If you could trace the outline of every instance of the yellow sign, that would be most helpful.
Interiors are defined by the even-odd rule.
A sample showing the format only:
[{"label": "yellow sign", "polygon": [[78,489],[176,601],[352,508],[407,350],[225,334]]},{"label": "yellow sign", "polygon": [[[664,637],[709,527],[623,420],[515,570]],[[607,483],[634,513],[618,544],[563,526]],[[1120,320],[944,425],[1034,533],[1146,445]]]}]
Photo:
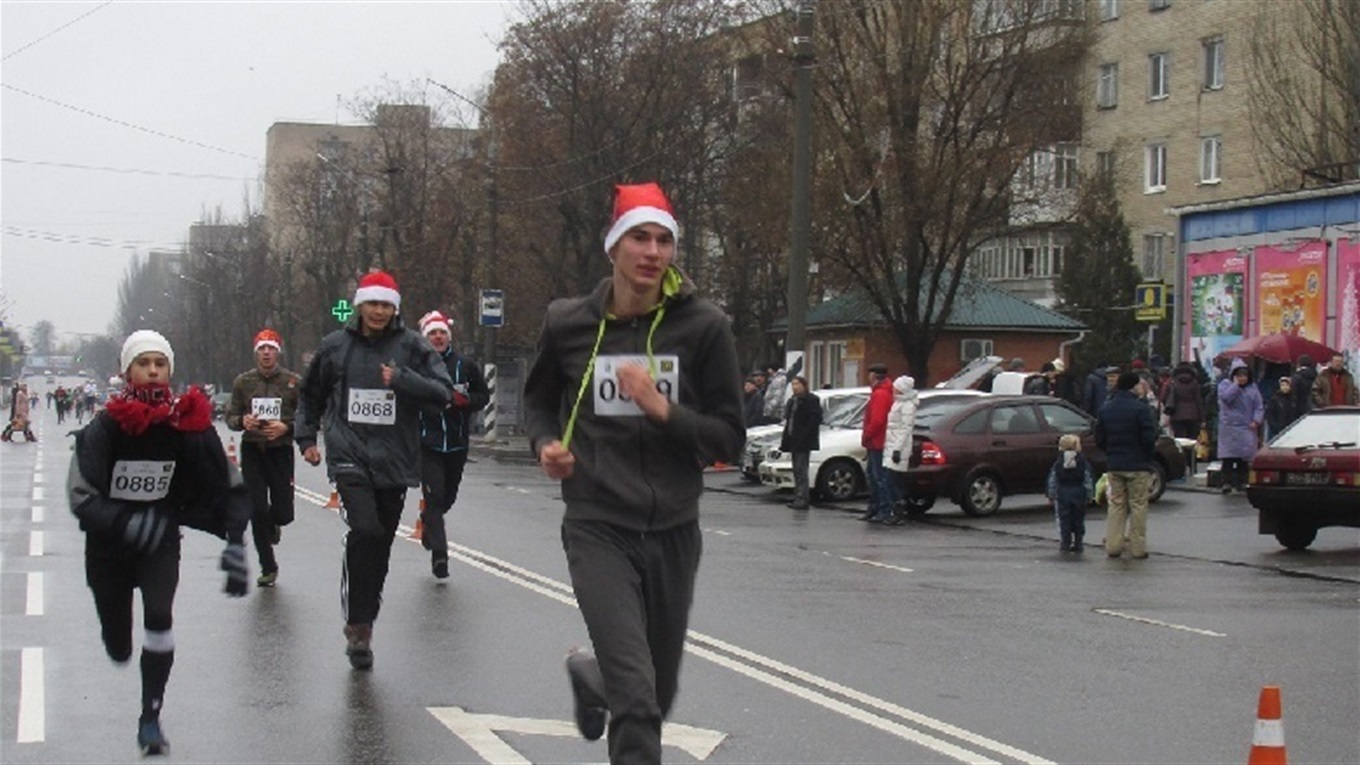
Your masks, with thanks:
[{"label": "yellow sign", "polygon": [[1138,321],[1156,322],[1166,318],[1166,285],[1160,282],[1139,284],[1136,288],[1135,297],[1135,316]]}]

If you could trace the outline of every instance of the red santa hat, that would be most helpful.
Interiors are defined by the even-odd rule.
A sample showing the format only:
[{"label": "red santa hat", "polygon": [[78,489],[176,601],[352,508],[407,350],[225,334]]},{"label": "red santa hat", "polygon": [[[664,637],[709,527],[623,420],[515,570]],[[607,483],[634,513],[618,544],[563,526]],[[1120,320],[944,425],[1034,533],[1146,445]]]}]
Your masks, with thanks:
[{"label": "red santa hat", "polygon": [[449,320],[440,312],[435,310],[423,315],[419,321],[420,332],[424,337],[434,330],[442,330],[446,333],[451,333]]},{"label": "red santa hat", "polygon": [[392,276],[383,271],[375,270],[361,277],[354,297],[353,304],[358,305],[365,302],[383,302],[390,303],[400,310],[400,297],[395,280]]},{"label": "red santa hat", "polygon": [[654,182],[632,185],[617,185],[612,223],[604,242],[606,253],[610,252],[619,239],[629,230],[645,223],[653,223],[668,229],[673,237],[678,235],[678,226],[669,202],[659,185]]},{"label": "red santa hat", "polygon": [[280,335],[276,331],[266,328],[257,333],[254,339],[253,349],[257,351],[262,347],[266,346],[270,346],[279,351],[282,351],[282,343]]}]

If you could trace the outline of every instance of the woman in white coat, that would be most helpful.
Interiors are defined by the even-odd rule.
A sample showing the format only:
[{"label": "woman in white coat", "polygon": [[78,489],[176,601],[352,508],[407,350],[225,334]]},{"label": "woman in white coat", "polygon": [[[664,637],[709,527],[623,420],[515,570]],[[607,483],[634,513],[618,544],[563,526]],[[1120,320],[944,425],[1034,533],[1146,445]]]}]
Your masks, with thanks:
[{"label": "woman in white coat", "polygon": [[[905,486],[904,474],[909,470],[909,462],[912,451],[914,422],[918,403],[918,394],[912,377],[903,375],[896,378],[893,383],[893,402],[888,417],[883,456],[884,467],[895,472],[900,488]],[[904,516],[899,512],[895,512],[893,517],[884,523],[891,525],[897,525],[904,522]],[[900,492],[901,496],[909,496],[905,490]]]}]

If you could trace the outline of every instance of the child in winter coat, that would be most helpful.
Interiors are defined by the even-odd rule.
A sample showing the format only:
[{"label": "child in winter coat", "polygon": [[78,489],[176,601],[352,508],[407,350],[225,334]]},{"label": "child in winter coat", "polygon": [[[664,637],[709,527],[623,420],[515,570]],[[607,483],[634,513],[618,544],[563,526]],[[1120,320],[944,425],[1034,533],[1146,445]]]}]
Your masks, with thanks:
[{"label": "child in winter coat", "polygon": [[126,385],[77,435],[67,485],[71,508],[86,535],[85,556],[86,583],[92,589],[106,652],[118,665],[130,660],[133,647],[133,590],[141,589],[144,635],[140,660],[142,698],[137,740],[143,755],[165,754],[169,745],[160,727],[159,716],[174,657],[172,609],[179,576],[181,525],[197,528],[228,540],[219,565],[227,574],[225,590],[230,596],[243,596],[248,589],[243,534],[252,509],[238,470],[229,464],[212,421],[211,403],[197,387],[175,399],[170,386],[174,355],[168,340],[152,330],[132,332],[122,347],[121,358]]},{"label": "child in winter coat", "polygon": [[1079,437],[1074,434],[1065,434],[1059,440],[1060,454],[1050,469],[1047,480],[1047,494],[1050,504],[1054,506],[1061,541],[1059,549],[1063,552],[1082,553],[1085,528],[1086,507],[1093,497],[1093,479],[1090,464],[1080,453],[1081,445]]},{"label": "child in winter coat", "polygon": [[1279,434],[1299,417],[1297,398],[1292,388],[1292,382],[1290,377],[1281,377],[1276,391],[1267,404],[1266,417],[1267,428],[1266,439],[1268,440]]}]

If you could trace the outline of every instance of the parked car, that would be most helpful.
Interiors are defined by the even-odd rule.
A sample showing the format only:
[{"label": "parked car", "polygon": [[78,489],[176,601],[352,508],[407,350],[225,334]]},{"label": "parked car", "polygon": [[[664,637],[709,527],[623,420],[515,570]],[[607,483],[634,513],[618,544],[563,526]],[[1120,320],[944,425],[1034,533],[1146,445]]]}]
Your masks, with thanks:
[{"label": "parked car", "polygon": [[[823,417],[821,437],[825,439],[829,431],[848,427],[861,428],[870,390],[868,386],[815,390],[823,410]],[[760,466],[769,451],[778,447],[783,431],[783,424],[773,424],[747,428],[746,445],[742,468],[743,477],[753,482],[761,482]]]},{"label": "parked car", "polygon": [[[864,413],[867,406],[868,391],[865,387],[860,406],[853,411],[853,418],[839,419],[828,423],[825,419],[820,437],[820,449],[811,453],[809,460],[809,481],[818,497],[829,502],[848,500],[867,492],[867,452],[861,445]],[[778,490],[793,489],[792,456],[779,450],[777,437],[760,466],[760,480],[765,485]],[[976,399],[988,395],[979,391],[935,388],[919,391],[917,416],[947,402]]]},{"label": "parked car", "polygon": [[1247,491],[1248,499],[1258,511],[1258,531],[1262,534],[1273,534],[1281,545],[1291,550],[1304,550],[1313,542],[1319,528],[1331,526],[1360,527],[1360,407],[1346,406],[1314,410],[1299,419],[1275,437],[1253,457],[1250,466]]},{"label": "parked car", "polygon": [[212,414],[215,419],[220,419],[224,418],[231,401],[231,392],[213,393],[210,398],[212,405]]},{"label": "parked car", "polygon": [[[915,424],[912,469],[908,474],[909,514],[927,513],[938,497],[947,497],[971,516],[990,516],[1000,508],[1003,496],[1044,492],[1047,472],[1057,455],[1057,440],[1063,433],[1079,434],[1084,454],[1099,476],[1105,471],[1106,457],[1094,442],[1094,419],[1064,400],[1043,396],[991,396],[985,398],[945,402],[918,415]],[[1158,440],[1148,500],[1155,502],[1162,496],[1167,481],[1182,478],[1186,471],[1183,453],[1171,437],[1162,435]]]}]

